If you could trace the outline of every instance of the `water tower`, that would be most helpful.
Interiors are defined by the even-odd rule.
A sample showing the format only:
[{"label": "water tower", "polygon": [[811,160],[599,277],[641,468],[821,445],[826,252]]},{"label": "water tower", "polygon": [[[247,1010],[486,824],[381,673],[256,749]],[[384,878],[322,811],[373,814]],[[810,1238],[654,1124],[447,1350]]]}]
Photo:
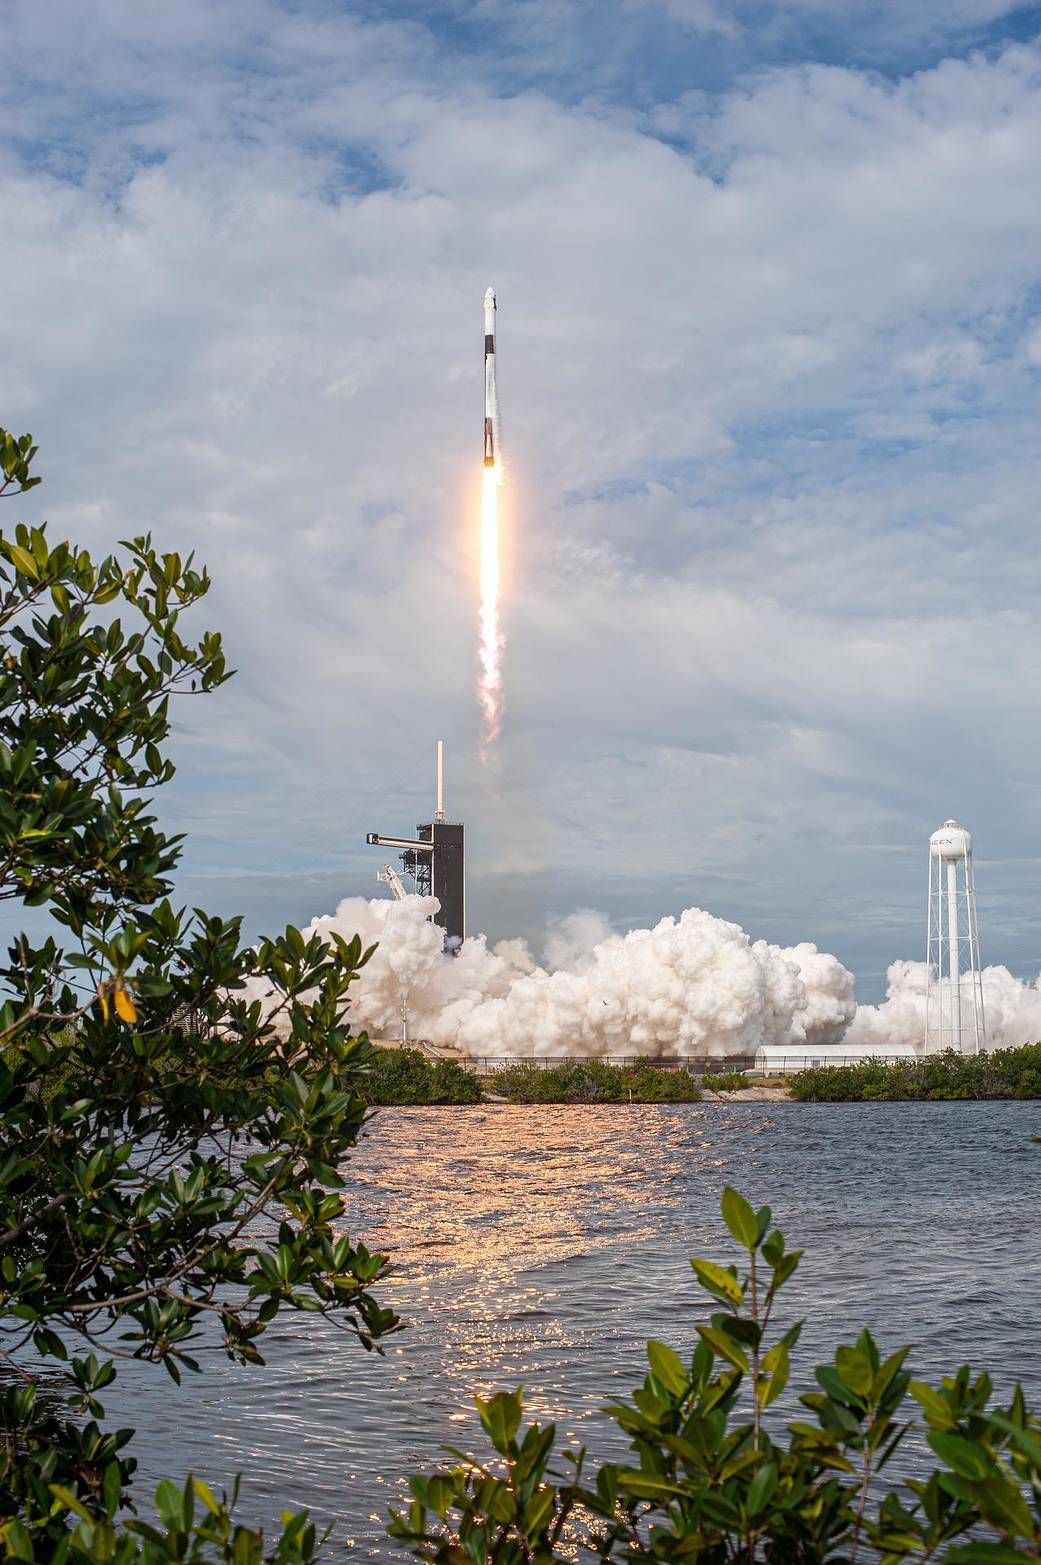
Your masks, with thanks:
[{"label": "water tower", "polygon": [[986,1048],[978,929],[973,875],[971,834],[954,820],[948,820],[929,839],[929,899],[928,904],[925,1051],[928,1055],[950,1049],[968,1056]]}]

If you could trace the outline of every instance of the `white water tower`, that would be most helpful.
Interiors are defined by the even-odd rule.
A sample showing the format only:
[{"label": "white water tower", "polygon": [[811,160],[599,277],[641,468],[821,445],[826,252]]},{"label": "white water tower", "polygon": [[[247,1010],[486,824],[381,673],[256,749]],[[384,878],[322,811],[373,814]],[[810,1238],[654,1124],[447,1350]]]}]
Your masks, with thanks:
[{"label": "white water tower", "polygon": [[929,899],[928,906],[925,1052],[929,1054],[951,1049],[968,1056],[986,1048],[978,930],[973,874],[971,834],[954,820],[949,820],[929,838]]}]

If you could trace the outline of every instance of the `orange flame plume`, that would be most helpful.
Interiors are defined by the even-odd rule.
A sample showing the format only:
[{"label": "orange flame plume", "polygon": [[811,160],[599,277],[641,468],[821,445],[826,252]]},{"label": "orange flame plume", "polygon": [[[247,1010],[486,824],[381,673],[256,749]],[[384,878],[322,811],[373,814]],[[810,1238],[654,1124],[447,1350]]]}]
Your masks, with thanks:
[{"label": "orange flame plume", "polygon": [[479,665],[478,698],[482,713],[482,759],[488,760],[490,749],[501,732],[502,705],[502,658],[504,639],[500,623],[500,568],[498,492],[502,474],[501,467],[497,464],[483,468],[480,565]]}]

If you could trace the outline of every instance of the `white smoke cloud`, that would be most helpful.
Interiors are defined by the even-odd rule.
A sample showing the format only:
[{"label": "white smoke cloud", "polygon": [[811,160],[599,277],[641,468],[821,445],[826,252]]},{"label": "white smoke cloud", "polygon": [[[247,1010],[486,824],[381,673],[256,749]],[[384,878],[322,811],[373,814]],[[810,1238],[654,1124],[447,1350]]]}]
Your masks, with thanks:
[{"label": "white smoke cloud", "polygon": [[583,909],[550,923],[544,946],[544,965],[551,971],[567,969],[574,973],[586,973],[592,968],[595,948],[610,939],[613,933],[610,924],[603,915],[593,910]]},{"label": "white smoke cloud", "polygon": [[[859,1006],[846,1037],[847,1044],[873,1048],[884,1054],[892,1044],[910,1044],[918,1053],[924,1049],[926,968],[925,962],[901,960],[890,965],[887,974],[887,999],[879,1006]],[[1016,979],[1005,966],[992,966],[983,969],[982,982],[986,1033],[990,1048],[1015,1047],[1041,1040],[1041,976],[1032,985]]]},{"label": "white smoke cloud", "polygon": [[529,973],[535,969],[536,964],[526,941],[518,938],[500,940],[493,948],[494,954],[519,973]]},{"label": "white smoke cloud", "polygon": [[[853,974],[835,957],[806,942],[785,949],[751,939],[739,926],[695,908],[622,936],[613,934],[602,915],[586,909],[549,925],[540,966],[523,940],[504,940],[490,950],[483,935],[466,939],[455,957],[443,954],[441,930],[430,921],[431,899],[410,895],[403,900],[351,898],[309,924],[306,935],[336,932],[377,948],[351,992],[351,1021],[377,1038],[397,1038],[406,1014],[409,1036],[470,1057],[727,1057],[751,1055],[760,1045],[891,1054],[907,1048],[922,1052],[925,1032],[925,963],[899,960],[888,968],[887,998],[881,1005],[856,1006]],[[983,971],[984,1006],[989,1047],[1014,1047],[1041,1040],[1041,978],[1027,985],[1000,965]]]},{"label": "white smoke cloud", "polygon": [[819,951],[815,944],[803,942],[791,948],[782,948],[778,954],[797,965],[806,993],[806,1009],[795,1019],[793,1030],[795,1038],[812,1048],[829,1046],[842,1042],[857,1011],[853,974],[832,955]]},{"label": "white smoke cloud", "polygon": [[550,927],[542,966],[535,966],[524,942],[508,940],[490,951],[483,936],[467,938],[454,958],[441,953],[441,931],[429,921],[431,900],[410,895],[402,901],[347,899],[332,916],[317,918],[305,933],[359,934],[364,944],[379,944],[352,991],[351,1012],[355,1025],[379,1037],[397,1037],[406,1011],[410,1036],[476,1057],[573,1056],[723,1057],[752,1054],[760,1044],[826,1043],[838,1040],[854,1011],[852,975],[834,958],[806,943],[784,951],[763,941],[752,942],[740,927],[695,908],[622,936],[613,935],[601,915],[584,910]]}]

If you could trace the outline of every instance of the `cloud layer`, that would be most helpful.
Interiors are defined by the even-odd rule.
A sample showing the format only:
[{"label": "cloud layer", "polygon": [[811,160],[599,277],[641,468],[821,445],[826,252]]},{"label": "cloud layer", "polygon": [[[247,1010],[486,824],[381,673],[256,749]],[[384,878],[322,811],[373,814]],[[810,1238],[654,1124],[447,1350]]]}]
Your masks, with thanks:
[{"label": "cloud layer", "polygon": [[[217,905],[254,876],[266,918],[285,910],[300,875],[336,875],[344,892],[368,889],[365,829],[403,830],[429,809],[426,769],[435,733],[449,738],[451,806],[469,820],[475,920],[494,935],[537,932],[546,912],[595,903],[628,928],[699,902],[786,947],[808,935],[876,985],[893,957],[919,953],[927,833],[951,813],[974,829],[985,956],[1036,971],[1038,550],[1041,210],[1034,191],[1041,118],[1041,54],[1020,9],[989,0],[925,7],[895,30],[873,7],[626,3],[633,58],[712,60],[685,78],[595,59],[586,7],[506,2],[353,11],[242,0],[217,8],[186,0],[169,14],[121,0],[14,6],[6,24],[3,134],[5,421],[40,438],[51,525],[99,548],[144,527],[208,560],[216,580],[209,616],[224,628],[239,679],[210,701],[182,709],[171,823],[192,833],[185,888]],[[481,389],[478,310],[488,281],[499,290],[501,391],[509,467],[507,722],[499,771],[489,783],[474,766],[474,533]]]}]

